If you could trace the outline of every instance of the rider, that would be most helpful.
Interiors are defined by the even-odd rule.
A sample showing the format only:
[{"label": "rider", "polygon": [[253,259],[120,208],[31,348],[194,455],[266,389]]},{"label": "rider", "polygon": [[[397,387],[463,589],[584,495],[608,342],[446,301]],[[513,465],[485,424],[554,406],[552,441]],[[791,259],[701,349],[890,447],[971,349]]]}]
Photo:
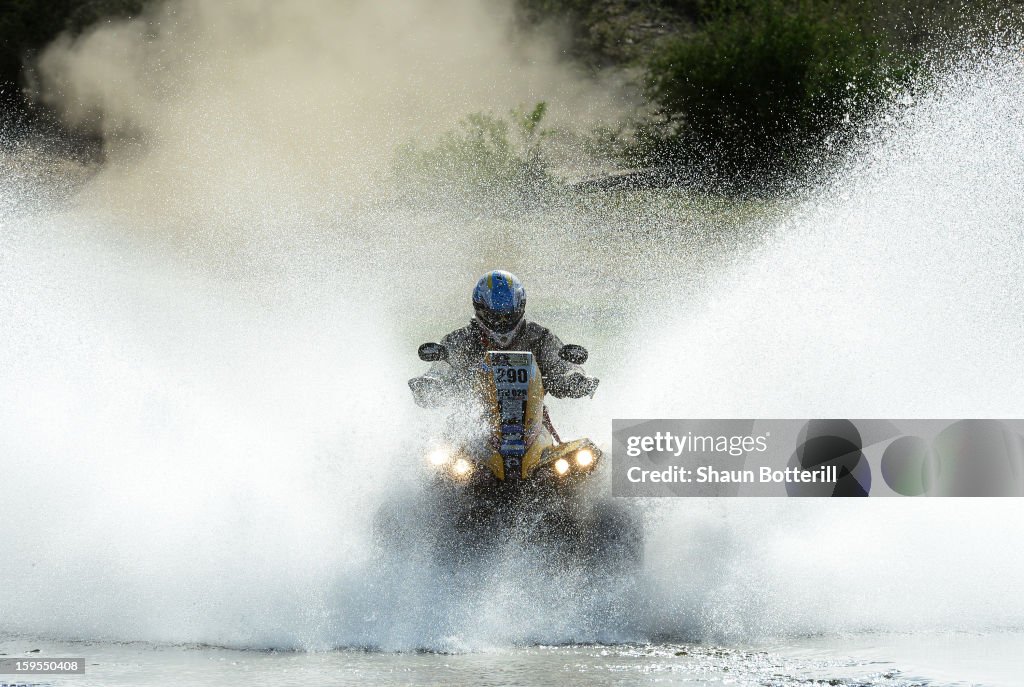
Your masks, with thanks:
[{"label": "rider", "polygon": [[447,363],[437,363],[425,374],[409,381],[416,403],[424,408],[442,404],[449,384],[445,382],[446,375],[469,376],[478,368],[488,350],[529,351],[533,353],[541,374],[546,392],[557,398],[578,398],[593,394],[599,383],[598,379],[587,376],[581,367],[558,357],[563,342],[545,327],[525,319],[526,293],[518,277],[506,271],[495,270],[481,277],[474,288],[472,298],[476,316],[469,324],[448,334],[441,342],[448,352]]}]

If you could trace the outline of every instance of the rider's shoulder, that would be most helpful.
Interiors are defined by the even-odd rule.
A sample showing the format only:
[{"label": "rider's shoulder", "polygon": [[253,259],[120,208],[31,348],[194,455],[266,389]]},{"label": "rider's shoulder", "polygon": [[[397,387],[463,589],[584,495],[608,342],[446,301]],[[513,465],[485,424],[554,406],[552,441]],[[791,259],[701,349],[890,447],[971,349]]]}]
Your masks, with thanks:
[{"label": "rider's shoulder", "polygon": [[523,324],[525,332],[532,335],[541,336],[545,335],[549,333],[549,329],[534,321],[527,320]]},{"label": "rider's shoulder", "polygon": [[454,344],[458,345],[468,342],[475,341],[479,336],[472,321],[464,327],[456,329],[443,337],[442,343],[447,346]]},{"label": "rider's shoulder", "polygon": [[536,322],[530,321],[525,321],[523,328],[523,335],[525,339],[529,341],[540,342],[554,335],[548,328]]}]

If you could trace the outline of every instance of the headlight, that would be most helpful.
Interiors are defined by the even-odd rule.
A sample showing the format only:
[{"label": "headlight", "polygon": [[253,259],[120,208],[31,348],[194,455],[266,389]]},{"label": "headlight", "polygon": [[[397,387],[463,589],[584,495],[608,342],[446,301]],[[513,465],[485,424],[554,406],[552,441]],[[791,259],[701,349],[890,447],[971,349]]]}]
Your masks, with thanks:
[{"label": "headlight", "polygon": [[449,461],[451,457],[451,454],[448,448],[444,447],[440,447],[431,452],[428,456],[428,460],[431,465],[439,467],[443,465]]},{"label": "headlight", "polygon": [[452,466],[452,472],[459,477],[465,477],[472,471],[473,467],[470,462],[463,458],[458,458]]},{"label": "headlight", "polygon": [[560,475],[566,474],[570,467],[568,461],[563,458],[561,458],[554,462],[554,468],[556,472]]},{"label": "headlight", "polygon": [[592,451],[588,449],[582,449],[576,453],[575,460],[577,465],[583,468],[590,466],[594,460],[594,456]]}]

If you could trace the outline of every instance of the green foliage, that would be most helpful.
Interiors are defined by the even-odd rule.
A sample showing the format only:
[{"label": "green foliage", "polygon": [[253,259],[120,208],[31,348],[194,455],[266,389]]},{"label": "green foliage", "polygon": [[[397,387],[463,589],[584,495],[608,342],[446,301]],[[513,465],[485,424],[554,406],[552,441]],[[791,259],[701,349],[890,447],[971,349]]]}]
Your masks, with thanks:
[{"label": "green foliage", "polygon": [[650,60],[647,76],[648,96],[659,106],[667,125],[665,141],[680,156],[718,177],[730,177],[747,184],[770,180],[799,169],[825,139],[841,137],[845,124],[866,115],[903,72],[893,68],[893,58],[877,35],[872,34],[854,13],[835,2],[819,0],[724,0],[700,3],[701,23],[695,36],[677,38],[665,44]]},{"label": "green foliage", "polygon": [[694,5],[702,0],[570,0],[515,0],[517,14],[526,26],[544,25],[546,30],[557,26],[565,52],[584,65],[597,69],[611,66],[638,65],[661,38],[690,25],[695,11]]},{"label": "green foliage", "polygon": [[445,133],[433,144],[425,146],[412,142],[407,143],[399,148],[394,167],[396,175],[402,184],[428,191],[445,193],[454,189],[485,194],[504,194],[537,188],[549,181],[542,149],[542,141],[550,133],[541,127],[547,108],[546,102],[539,102],[531,110],[514,110],[505,118],[486,113],[473,113],[462,119],[456,128]]},{"label": "green foliage", "polygon": [[[939,45],[956,45],[956,34],[970,34],[970,25],[1021,23],[1018,0],[873,0],[515,0],[515,10],[524,27],[558,28],[569,56],[596,70],[611,67],[630,78],[643,71],[647,101],[633,121],[591,134],[593,153],[621,155],[629,165],[677,166],[711,173],[712,178],[738,180],[741,185],[772,183],[820,158],[823,151],[838,150],[859,119],[869,116],[913,72],[916,56]],[[543,153],[545,104],[504,116],[477,114],[466,118],[433,145],[406,145],[395,164],[404,177],[482,189],[541,185],[549,181]],[[24,64],[62,31],[76,33],[107,17],[138,15],[149,0],[0,0],[0,118],[9,111],[23,111]],[[658,114],[649,118],[649,104]]]}]

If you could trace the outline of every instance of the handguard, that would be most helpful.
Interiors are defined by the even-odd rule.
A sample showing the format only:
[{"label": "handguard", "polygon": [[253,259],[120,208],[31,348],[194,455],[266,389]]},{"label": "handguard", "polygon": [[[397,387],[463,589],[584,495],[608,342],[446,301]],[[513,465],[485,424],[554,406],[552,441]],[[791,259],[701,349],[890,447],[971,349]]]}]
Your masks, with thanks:
[{"label": "handguard", "polygon": [[445,404],[446,398],[444,384],[441,380],[428,376],[420,376],[409,379],[408,384],[413,394],[414,402],[419,406],[425,408],[436,408]]},{"label": "handguard", "polygon": [[548,392],[556,398],[581,398],[585,396],[593,396],[599,384],[599,379],[587,376],[579,372],[573,372],[567,375],[548,380],[545,385]]}]

